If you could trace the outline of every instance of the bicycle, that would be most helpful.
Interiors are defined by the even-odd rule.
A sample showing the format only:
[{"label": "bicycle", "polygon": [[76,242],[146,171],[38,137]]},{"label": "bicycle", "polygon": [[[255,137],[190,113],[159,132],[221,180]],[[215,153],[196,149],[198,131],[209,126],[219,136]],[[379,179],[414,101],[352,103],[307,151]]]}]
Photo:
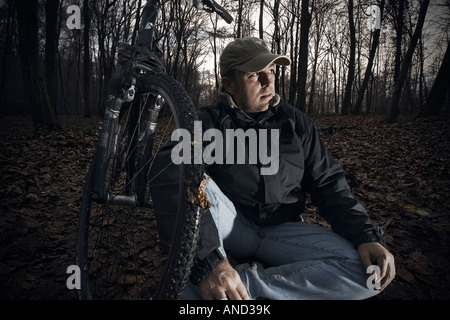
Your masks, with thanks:
[{"label": "bicycle", "polygon": [[[193,137],[194,121],[198,119],[192,101],[179,83],[165,73],[164,61],[157,56],[158,49],[154,40],[154,27],[160,9],[168,0],[148,0],[143,9],[141,26],[135,46],[125,43],[118,43],[118,56],[114,75],[110,82],[107,102],[98,141],[83,189],[77,239],[76,256],[81,275],[78,295],[80,299],[179,299],[185,287],[195,256],[201,214],[204,207],[202,203],[204,171],[203,166],[194,162],[176,165],[171,162],[162,164],[158,157],[166,152],[171,133],[178,128],[187,129]],[[210,13],[216,13],[230,24],[233,19],[228,12],[212,0],[195,0],[193,5]],[[161,218],[164,214],[172,219],[168,225],[174,225],[172,230],[163,224],[168,222]]]}]

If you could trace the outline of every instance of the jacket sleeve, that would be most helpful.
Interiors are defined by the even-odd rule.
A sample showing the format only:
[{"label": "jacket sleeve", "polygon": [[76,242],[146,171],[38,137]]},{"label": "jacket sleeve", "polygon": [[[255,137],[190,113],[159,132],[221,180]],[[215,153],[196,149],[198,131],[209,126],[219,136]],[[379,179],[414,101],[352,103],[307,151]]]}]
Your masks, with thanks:
[{"label": "jacket sleeve", "polygon": [[382,237],[382,230],[372,223],[365,208],[354,198],[344,175],[344,171],[341,165],[335,161],[320,138],[310,119],[305,117],[300,125],[305,128],[303,139],[303,148],[305,155],[305,167],[303,183],[303,187],[311,196],[312,203],[319,208],[319,213],[331,226],[334,231],[352,242],[356,248],[362,243],[367,242],[378,242],[384,244]]}]

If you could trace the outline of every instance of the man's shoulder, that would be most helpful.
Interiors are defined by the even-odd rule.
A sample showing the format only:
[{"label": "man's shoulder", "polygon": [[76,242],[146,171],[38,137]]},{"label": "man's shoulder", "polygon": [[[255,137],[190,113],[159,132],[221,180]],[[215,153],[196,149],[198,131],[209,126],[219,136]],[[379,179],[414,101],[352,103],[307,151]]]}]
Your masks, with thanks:
[{"label": "man's shoulder", "polygon": [[306,113],[284,101],[281,101],[278,106],[278,110],[282,113],[294,124],[297,129],[308,130],[308,131],[314,127],[313,121],[312,120]]},{"label": "man's shoulder", "polygon": [[222,103],[223,103],[221,99],[217,99],[219,100],[214,101],[211,105],[199,108],[198,112],[200,113],[198,114],[204,113],[211,114],[220,112],[221,107]]},{"label": "man's shoulder", "polygon": [[223,105],[223,101],[220,100],[222,99],[218,99],[212,104],[206,107],[203,107],[198,110],[198,116],[200,121],[202,121],[204,129],[208,128],[215,127],[219,124],[224,116]]}]

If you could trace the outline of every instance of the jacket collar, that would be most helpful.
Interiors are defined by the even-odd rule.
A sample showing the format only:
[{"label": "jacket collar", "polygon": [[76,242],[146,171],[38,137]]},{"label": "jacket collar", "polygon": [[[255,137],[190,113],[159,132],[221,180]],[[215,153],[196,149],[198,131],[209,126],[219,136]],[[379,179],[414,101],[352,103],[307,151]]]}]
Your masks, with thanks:
[{"label": "jacket collar", "polygon": [[[276,93],[270,105],[269,110],[264,116],[263,118],[255,119],[250,116],[239,108],[237,106],[234,100],[230,94],[221,86],[218,91],[219,99],[224,109],[225,113],[240,123],[239,127],[240,126],[243,128],[251,127],[258,124],[263,124],[261,123],[270,118],[276,113],[278,108],[280,105],[281,99],[279,95]],[[226,117],[221,120],[223,121]]]},{"label": "jacket collar", "polygon": [[[220,86],[218,90],[218,94],[219,98],[225,101],[229,107],[233,109],[235,108],[239,109],[238,108],[232,96],[227,92],[223,86]],[[281,100],[280,96],[277,94],[275,94],[270,104],[271,108],[272,106],[276,106],[280,104]]]}]

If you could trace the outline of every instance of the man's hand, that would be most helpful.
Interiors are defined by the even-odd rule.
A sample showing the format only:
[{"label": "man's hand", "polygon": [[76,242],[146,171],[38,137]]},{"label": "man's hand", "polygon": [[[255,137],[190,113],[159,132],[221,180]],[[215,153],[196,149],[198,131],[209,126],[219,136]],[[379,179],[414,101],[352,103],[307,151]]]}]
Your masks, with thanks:
[{"label": "man's hand", "polygon": [[231,266],[227,260],[224,260],[205,278],[198,284],[198,286],[202,295],[205,300],[219,300],[223,299],[238,300],[248,300],[250,299],[245,286],[242,282],[239,275],[235,269]]},{"label": "man's hand", "polygon": [[380,268],[381,272],[381,279],[377,279],[377,282],[381,280],[380,285],[380,291],[387,287],[387,286],[394,278],[396,273],[395,268],[394,258],[392,254],[383,246],[379,243],[375,242],[370,242],[366,243],[362,243],[358,248],[358,251],[362,261],[366,269],[371,265],[376,265]]}]

